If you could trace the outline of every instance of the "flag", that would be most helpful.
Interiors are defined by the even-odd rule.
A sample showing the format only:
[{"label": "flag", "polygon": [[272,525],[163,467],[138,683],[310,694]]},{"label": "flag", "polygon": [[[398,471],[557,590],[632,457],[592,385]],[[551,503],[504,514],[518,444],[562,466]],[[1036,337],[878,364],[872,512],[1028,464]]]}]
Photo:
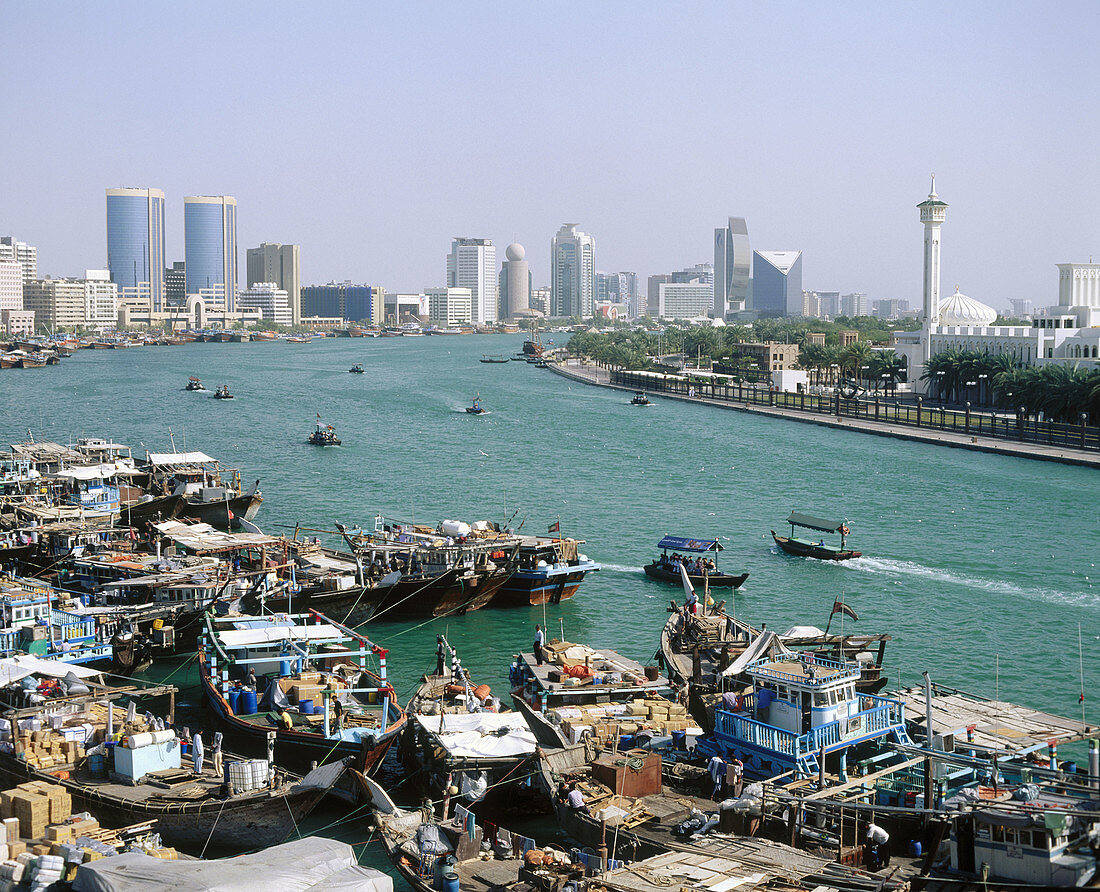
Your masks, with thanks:
[{"label": "flag", "polygon": [[842,601],[838,600],[835,601],[830,616],[834,615],[838,613],[842,613],[848,616],[854,620],[858,620],[858,616],[854,610]]},{"label": "flag", "polygon": [[560,530],[560,521],[558,521],[548,527],[548,533],[559,532]]}]

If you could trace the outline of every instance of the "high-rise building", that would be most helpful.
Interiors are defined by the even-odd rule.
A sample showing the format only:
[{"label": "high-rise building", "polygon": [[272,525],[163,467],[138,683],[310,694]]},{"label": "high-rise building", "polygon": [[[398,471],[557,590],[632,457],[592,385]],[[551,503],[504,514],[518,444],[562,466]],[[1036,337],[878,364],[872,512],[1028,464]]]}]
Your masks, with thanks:
[{"label": "high-rise building", "polygon": [[903,301],[896,299],[881,299],[872,301],[872,315],[879,319],[888,320],[895,320],[901,317],[902,313],[901,305]]},{"label": "high-rise building", "polygon": [[100,330],[116,328],[118,322],[118,297],[120,290],[117,283],[112,280],[110,270],[86,270],[84,281],[84,325],[88,328]]},{"label": "high-rise building", "polygon": [[763,316],[796,316],[802,314],[802,251],[753,251],[752,303],[754,311]]},{"label": "high-rise building", "polygon": [[1011,308],[1012,315],[1017,318],[1030,317],[1034,312],[1034,305],[1032,300],[1028,299],[1022,299],[1016,298],[1009,301]]},{"label": "high-rise building", "polygon": [[659,314],[660,295],[659,288],[661,284],[673,282],[671,274],[656,274],[648,277],[647,282],[647,292],[646,309],[644,314],[654,318],[658,318]]},{"label": "high-rise building", "polygon": [[557,317],[579,316],[585,318],[592,316],[596,290],[596,272],[595,241],[593,237],[577,229],[577,224],[565,223],[552,240],[551,271],[551,299],[550,315]]},{"label": "high-rise building", "polygon": [[818,297],[820,308],[820,316],[827,319],[840,315],[840,291],[816,291]]},{"label": "high-rise building", "polygon": [[548,286],[539,288],[533,288],[530,295],[529,304],[530,308],[538,311],[547,316],[550,316],[551,290]]},{"label": "high-rise building", "polygon": [[23,310],[23,267],[19,261],[12,259],[0,259],[0,310]]},{"label": "high-rise building", "polygon": [[656,318],[675,319],[691,319],[707,316],[712,310],[713,288],[711,284],[702,282],[681,282],[669,281],[657,283],[656,296],[656,306],[651,302],[648,308],[650,315]]},{"label": "high-rise building", "polygon": [[188,295],[199,295],[215,305],[223,305],[230,311],[234,310],[238,278],[237,239],[237,203],[235,198],[228,196],[185,196],[184,217],[186,290]]},{"label": "high-rise building", "polygon": [[292,324],[297,325],[301,319],[300,250],[300,246],[295,244],[262,243],[258,248],[251,248],[246,250],[246,280],[249,288],[258,283],[274,283],[280,288],[286,291],[290,300]]},{"label": "high-rise building", "polygon": [[678,283],[700,283],[713,285],[714,281],[714,266],[710,263],[700,263],[690,267],[672,273],[672,281]]},{"label": "high-rise building", "polygon": [[281,325],[291,325],[291,316],[290,299],[287,291],[274,282],[260,282],[252,284],[238,295],[237,304],[237,309],[255,308],[260,310],[264,321],[270,322]]},{"label": "high-rise building", "polygon": [[530,297],[533,281],[525,255],[525,247],[515,242],[506,248],[506,258],[500,273],[500,296],[501,318],[508,320],[514,319],[519,311],[530,309]]},{"label": "high-rise building", "polygon": [[304,286],[301,290],[301,317],[339,318],[354,322],[363,322],[373,325],[382,325],[385,294],[384,289],[378,286],[358,285],[346,281],[341,283],[331,282],[325,285]]},{"label": "high-rise building", "polygon": [[840,315],[852,318],[871,315],[871,303],[865,293],[851,293],[840,296]]},{"label": "high-rise building", "polygon": [[498,282],[495,249],[490,239],[455,237],[446,261],[446,279],[448,287],[465,287],[471,290],[473,321],[475,325],[490,325],[499,319]]},{"label": "high-rise building", "polygon": [[34,311],[36,325],[52,330],[59,328],[82,328],[85,324],[85,281],[80,279],[66,278],[38,280],[24,286],[24,309]]},{"label": "high-rise building", "polygon": [[819,295],[816,292],[804,290],[802,297],[802,315],[806,317],[816,318],[821,316],[821,307]]},{"label": "high-rise building", "polygon": [[424,289],[429,303],[429,320],[433,325],[444,328],[453,328],[457,326],[472,324],[472,293],[470,288],[449,286],[444,288]]},{"label": "high-rise building", "polygon": [[324,285],[318,285],[306,286],[301,289],[301,312],[303,317],[344,318],[343,295],[343,285],[332,282]]},{"label": "high-rise building", "polygon": [[750,283],[752,256],[745,219],[737,217],[729,217],[725,227],[715,229],[714,253],[714,317],[723,319],[733,314],[750,309]]},{"label": "high-rise building", "polygon": [[183,307],[186,303],[186,283],[185,262],[176,260],[171,268],[166,268],[164,272],[164,295],[166,307]]},{"label": "high-rise building", "polygon": [[37,280],[37,247],[28,244],[17,240],[11,236],[0,237],[0,259],[17,260],[21,265],[24,285]]},{"label": "high-rise building", "polygon": [[148,188],[113,188],[106,191],[107,266],[111,280],[118,286],[118,292],[134,303],[145,303],[153,312],[162,312],[165,307],[163,272],[165,264],[165,198],[163,190]]}]

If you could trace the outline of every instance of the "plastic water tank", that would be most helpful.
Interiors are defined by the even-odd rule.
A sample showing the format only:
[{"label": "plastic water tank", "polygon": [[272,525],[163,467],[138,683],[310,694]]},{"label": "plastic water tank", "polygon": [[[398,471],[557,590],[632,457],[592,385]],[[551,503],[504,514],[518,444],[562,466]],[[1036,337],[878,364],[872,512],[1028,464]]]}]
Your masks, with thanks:
[{"label": "plastic water tank", "polygon": [[227,699],[230,709],[234,715],[238,714],[239,710],[240,689],[234,687],[229,689],[227,696]]},{"label": "plastic water tank", "polygon": [[246,715],[254,715],[258,710],[257,696],[255,690],[248,688],[243,688],[240,693],[238,702],[240,710],[239,714]]},{"label": "plastic water tank", "polygon": [[460,521],[448,520],[444,520],[441,525],[441,531],[449,536],[456,537],[460,537],[467,536],[471,530],[469,524]]},{"label": "plastic water tank", "polygon": [[299,712],[304,715],[308,715],[313,714],[314,710],[313,700],[309,698],[304,698],[299,700],[298,706],[299,708]]}]

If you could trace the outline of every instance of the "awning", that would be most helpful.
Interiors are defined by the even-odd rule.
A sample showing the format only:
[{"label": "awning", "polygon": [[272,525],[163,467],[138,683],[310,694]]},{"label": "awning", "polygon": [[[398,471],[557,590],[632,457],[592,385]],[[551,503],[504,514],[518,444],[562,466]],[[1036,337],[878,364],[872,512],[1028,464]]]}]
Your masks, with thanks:
[{"label": "awning", "polygon": [[705,539],[681,537],[667,535],[657,544],[660,549],[672,549],[677,551],[694,552],[721,551],[725,548],[715,539]]},{"label": "awning", "polygon": [[837,533],[844,524],[844,521],[828,520],[791,511],[792,512],[786,523],[797,526],[812,529],[823,532]]},{"label": "awning", "polygon": [[512,758],[534,754],[537,743],[534,736],[522,715],[518,713],[462,713],[430,716],[417,714],[415,720],[436,737],[452,758],[483,759]]},{"label": "awning", "polygon": [[111,477],[123,475],[135,475],[139,473],[129,465],[119,462],[114,462],[88,466],[80,466],[67,468],[58,472],[55,476],[61,478],[71,478],[75,480],[88,480],[105,479]]},{"label": "awning", "polygon": [[219,641],[226,649],[236,649],[288,641],[332,642],[344,640],[347,636],[330,624],[309,624],[304,626],[268,626],[264,628],[251,628],[221,631],[217,633]]},{"label": "awning", "polygon": [[172,466],[215,463],[216,460],[201,452],[186,452],[184,453],[149,453],[147,457],[148,462],[154,466]]},{"label": "awning", "polygon": [[101,672],[78,665],[51,660],[45,660],[29,655],[20,655],[0,660],[0,686],[11,684],[31,675],[49,676],[55,678],[64,678],[71,673],[83,679],[100,677]]}]

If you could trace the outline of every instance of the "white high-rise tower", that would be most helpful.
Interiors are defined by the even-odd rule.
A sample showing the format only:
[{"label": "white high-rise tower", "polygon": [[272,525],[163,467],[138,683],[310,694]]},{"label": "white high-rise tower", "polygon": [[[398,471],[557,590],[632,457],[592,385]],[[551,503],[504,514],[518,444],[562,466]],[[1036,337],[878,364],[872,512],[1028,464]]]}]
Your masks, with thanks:
[{"label": "white high-rise tower", "polygon": [[[940,228],[945,221],[947,204],[939,200],[935,190],[935,177],[933,173],[931,181],[931,188],[928,198],[917,206],[920,211],[920,218],[925,227],[924,250],[923,308],[925,325],[936,323],[939,315],[940,293]],[[927,342],[925,346],[927,360],[929,346]]]}]

